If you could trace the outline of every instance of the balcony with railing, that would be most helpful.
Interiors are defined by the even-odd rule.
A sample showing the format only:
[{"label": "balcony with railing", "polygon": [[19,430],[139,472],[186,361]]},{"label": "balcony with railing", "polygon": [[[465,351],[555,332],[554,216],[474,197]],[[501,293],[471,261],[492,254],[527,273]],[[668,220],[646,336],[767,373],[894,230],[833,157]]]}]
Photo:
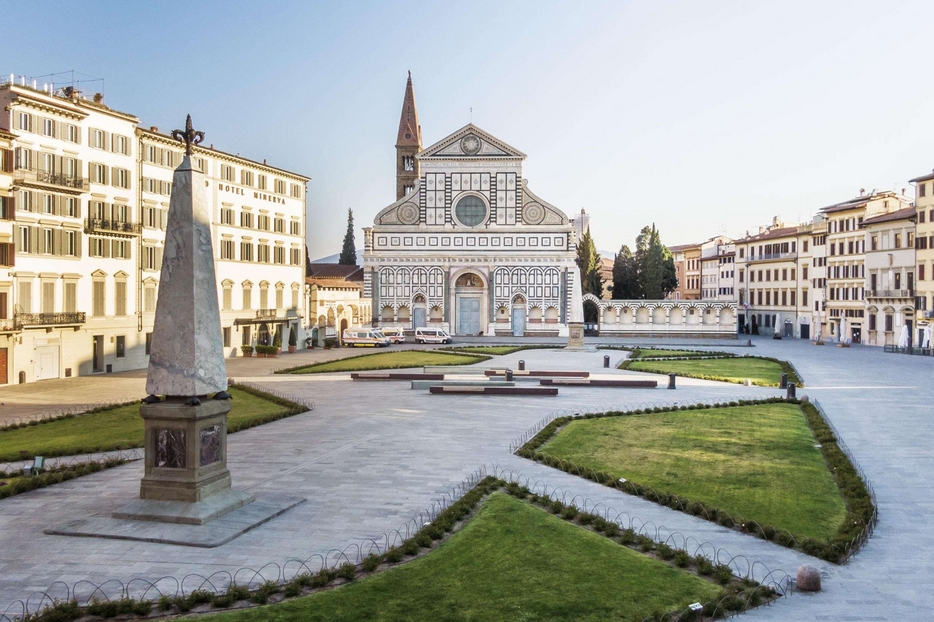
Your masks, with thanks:
[{"label": "balcony with railing", "polygon": [[126,236],[131,236],[140,235],[142,231],[142,224],[119,220],[88,218],[86,222],[85,232],[90,233],[107,235]]},{"label": "balcony with railing", "polygon": [[875,289],[873,290],[867,290],[866,294],[867,298],[914,298],[915,294],[913,289]]},{"label": "balcony with railing", "polygon": [[86,313],[82,312],[62,312],[58,313],[14,313],[14,323],[17,329],[29,327],[41,327],[70,326],[83,325],[86,321]]},{"label": "balcony with railing", "polygon": [[788,252],[784,253],[766,253],[758,255],[749,255],[746,263],[754,263],[762,261],[776,261],[789,260],[793,261],[798,257],[797,252]]},{"label": "balcony with railing", "polygon": [[273,319],[278,317],[278,310],[274,308],[268,309],[258,309],[256,312],[256,319]]},{"label": "balcony with railing", "polygon": [[88,179],[80,176],[45,170],[37,168],[35,169],[17,168],[14,173],[14,179],[18,182],[32,184],[38,184],[46,186],[53,186],[57,188],[63,188],[85,192],[89,190],[89,184]]}]

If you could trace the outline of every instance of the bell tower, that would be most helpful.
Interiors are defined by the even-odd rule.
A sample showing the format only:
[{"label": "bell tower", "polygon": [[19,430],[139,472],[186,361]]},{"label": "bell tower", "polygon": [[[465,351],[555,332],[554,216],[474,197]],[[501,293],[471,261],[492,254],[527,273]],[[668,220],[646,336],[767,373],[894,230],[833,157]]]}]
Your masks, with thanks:
[{"label": "bell tower", "polygon": [[415,156],[422,148],[421,132],[415,100],[411,74],[409,70],[397,137],[396,148],[396,200],[400,199],[413,190],[416,181],[419,177],[419,167]]}]

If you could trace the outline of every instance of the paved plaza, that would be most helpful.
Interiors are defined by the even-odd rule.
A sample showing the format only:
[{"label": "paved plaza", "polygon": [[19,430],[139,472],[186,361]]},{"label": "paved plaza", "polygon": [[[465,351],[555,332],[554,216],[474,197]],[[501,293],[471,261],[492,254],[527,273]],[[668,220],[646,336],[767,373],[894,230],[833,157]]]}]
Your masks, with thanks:
[{"label": "paved plaza", "polygon": [[[774,389],[678,378],[678,391],[664,390],[668,377],[657,376],[660,389],[628,390],[561,387],[559,397],[431,396],[402,382],[352,383],[348,374],[270,375],[270,370],[306,360],[350,355],[347,350],[300,354],[264,362],[241,360],[229,365],[229,376],[316,403],[315,411],[235,434],[229,439],[229,464],[235,487],[257,494],[286,494],[305,497],[308,502],[221,547],[205,549],[147,543],[44,535],[47,526],[114,510],[137,496],[142,465],[138,462],[0,501],[0,608],[60,580],[71,584],[84,579],[96,582],[212,573],[322,554],[397,528],[481,466],[505,468],[622,511],[790,574],[803,562],[818,566],[824,575],[824,591],[816,595],[798,594],[745,616],[763,620],[923,620],[934,607],[934,528],[930,475],[934,468],[934,426],[930,423],[934,358],[884,354],[881,349],[816,347],[805,341],[754,338],[754,348],[734,351],[792,360],[808,386],[800,392],[819,401],[866,473],[878,497],[880,520],[874,536],[848,565],[836,566],[511,455],[508,444],[553,411],[635,407],[642,403],[675,401],[688,404],[702,400],[783,395]],[[645,377],[649,374],[601,368],[604,353],[616,364],[626,354],[615,351],[526,350],[497,360],[512,365],[524,358],[529,369],[587,369],[597,376]],[[143,382],[143,373],[120,375],[127,387]],[[78,394],[88,379],[77,378],[70,381]],[[712,347],[734,349],[745,341],[716,344]]]}]

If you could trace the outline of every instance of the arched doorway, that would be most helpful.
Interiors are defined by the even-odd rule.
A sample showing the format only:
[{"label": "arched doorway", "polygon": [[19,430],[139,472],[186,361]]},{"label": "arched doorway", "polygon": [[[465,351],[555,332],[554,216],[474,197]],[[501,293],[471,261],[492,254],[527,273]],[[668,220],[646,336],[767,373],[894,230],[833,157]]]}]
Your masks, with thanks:
[{"label": "arched doorway", "polygon": [[524,336],[526,325],[526,299],[520,295],[516,295],[512,301],[512,311],[511,315],[512,323],[513,336]]},{"label": "arched doorway", "polygon": [[271,344],[270,332],[267,324],[263,322],[260,326],[257,337],[257,343],[263,346],[267,346]]},{"label": "arched doorway", "polygon": [[477,335],[482,334],[482,315],[481,308],[485,290],[484,280],[477,273],[467,272],[458,277],[455,282],[455,333],[462,335]]},{"label": "arched doorway", "polygon": [[343,339],[344,331],[349,327],[347,318],[343,318],[340,320],[339,333],[338,337],[340,342],[343,346]]},{"label": "arched doorway", "polygon": [[413,330],[418,328],[427,326],[427,306],[425,297],[419,293],[413,300],[412,328]]}]

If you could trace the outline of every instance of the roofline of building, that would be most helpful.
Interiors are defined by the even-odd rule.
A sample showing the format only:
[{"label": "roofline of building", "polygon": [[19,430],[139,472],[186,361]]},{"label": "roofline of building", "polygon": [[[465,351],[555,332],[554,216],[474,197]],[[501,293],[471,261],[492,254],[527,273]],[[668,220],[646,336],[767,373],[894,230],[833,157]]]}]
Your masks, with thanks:
[{"label": "roofline of building", "polygon": [[902,220],[909,220],[916,219],[917,215],[916,209],[913,207],[903,208],[903,209],[876,216],[866,219],[862,222],[861,226],[876,224],[886,222],[892,222]]},{"label": "roofline of building", "polygon": [[107,114],[132,123],[139,123],[139,118],[131,114],[113,109],[103,104],[80,98],[69,99],[58,95],[51,95],[46,92],[26,86],[8,83],[0,87],[8,89],[20,96],[35,100],[46,105],[58,106],[69,109],[71,113],[88,114],[80,108],[88,108],[101,113]]},{"label": "roofline of building", "polygon": [[909,180],[909,183],[915,183],[922,182],[934,179],[934,172],[923,176],[914,178]]}]

